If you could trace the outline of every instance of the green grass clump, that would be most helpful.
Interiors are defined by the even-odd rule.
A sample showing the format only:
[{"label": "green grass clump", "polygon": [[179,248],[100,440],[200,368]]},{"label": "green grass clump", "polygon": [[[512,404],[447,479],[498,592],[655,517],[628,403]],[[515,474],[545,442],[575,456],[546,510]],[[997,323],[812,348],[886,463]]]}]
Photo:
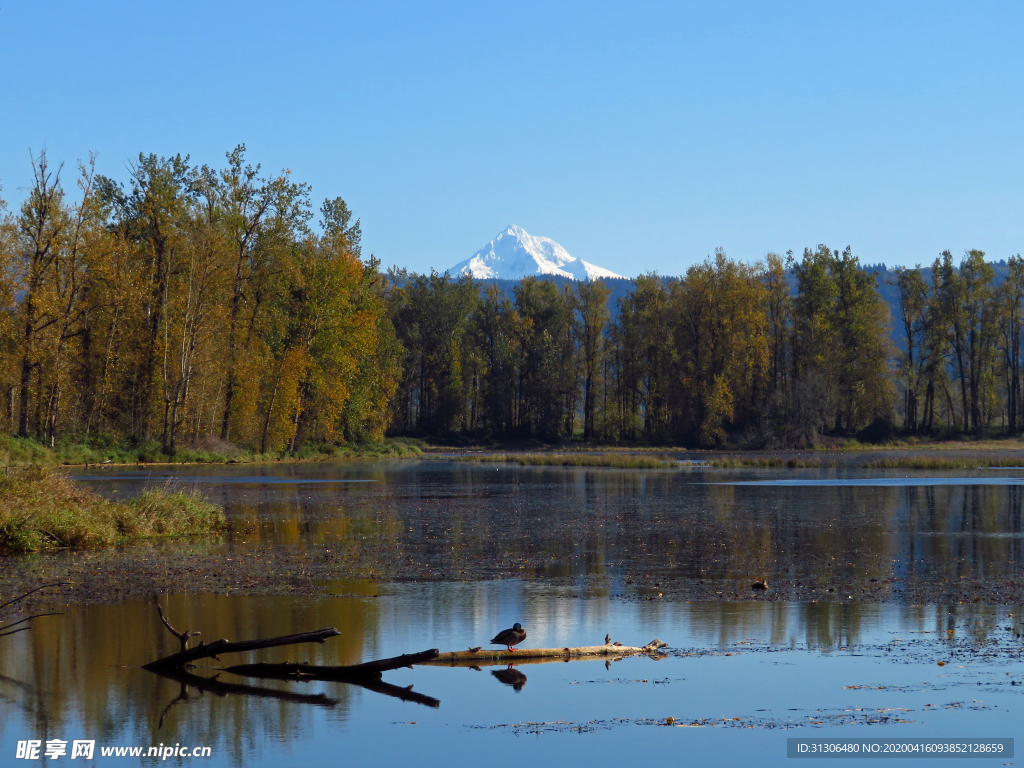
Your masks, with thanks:
[{"label": "green grass clump", "polygon": [[206,501],[196,491],[149,489],[128,502],[113,502],[77,485],[65,476],[44,468],[32,468],[0,478],[0,554],[20,553],[58,547],[84,548],[105,546],[137,538],[215,533],[225,528],[225,519],[221,508]]},{"label": "green grass clump", "polygon": [[521,454],[489,454],[460,457],[459,460],[495,463],[515,463],[520,465],[606,467],[633,469],[647,469],[676,467],[678,463],[663,457],[641,456],[618,454],[550,453],[525,453]]}]

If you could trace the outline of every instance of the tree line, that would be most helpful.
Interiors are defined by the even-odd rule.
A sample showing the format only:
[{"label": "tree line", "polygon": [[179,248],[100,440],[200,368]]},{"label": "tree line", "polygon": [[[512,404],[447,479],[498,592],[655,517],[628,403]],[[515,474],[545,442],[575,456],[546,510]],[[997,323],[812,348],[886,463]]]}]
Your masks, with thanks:
[{"label": "tree line", "polygon": [[0,217],[0,421],[9,432],[54,444],[57,439],[152,441],[172,455],[180,442],[233,442],[265,453],[297,450],[308,443],[379,439],[387,428],[389,403],[398,383],[401,354],[386,305],[384,279],[375,261],[360,258],[360,225],[341,198],[325,201],[320,208],[319,232],[313,231],[309,186],[292,180],[288,172],[270,176],[245,161],[245,146],[238,146],[219,169],[190,164],[189,158],[139,155],[126,186],[97,173],[93,161],[80,165],[75,196],[66,192],[63,167],[53,167],[44,153],[32,158],[32,183],[19,210]]},{"label": "tree line", "polygon": [[405,434],[459,434],[680,444],[709,447],[730,444],[758,447],[813,444],[822,435],[884,438],[897,433],[929,435],[1020,433],[1024,428],[1022,360],[1024,356],[1024,259],[1017,255],[994,267],[979,250],[969,250],[958,263],[947,250],[929,267],[898,267],[886,281],[894,296],[892,307],[881,297],[878,272],[863,268],[849,248],[840,252],[821,245],[797,258],[770,253],[754,265],[731,260],[722,251],[675,279],[646,274],[610,313],[607,289],[600,281],[567,286],[527,277],[508,294],[488,285],[483,290],[469,278],[391,272],[388,299],[396,332],[405,351],[402,377],[392,408],[391,430]]},{"label": "tree line", "polygon": [[888,310],[878,293],[874,276],[863,271],[849,249],[839,254],[821,245],[798,260],[771,254],[753,266],[729,259],[723,251],[677,278],[642,275],[611,317],[608,288],[599,281],[558,288],[554,283],[529,277],[513,288],[511,296],[490,285],[482,289],[469,277],[391,271],[388,301],[396,333],[405,351],[401,381],[393,403],[391,429],[402,434],[464,434],[530,438],[635,441],[712,446],[739,440],[749,445],[813,442],[820,433],[851,433],[891,413],[895,390],[889,366]]},{"label": "tree line", "polygon": [[1021,359],[1024,323],[1024,262],[1019,255],[1007,259],[1005,276],[999,281],[992,263],[986,262],[982,251],[969,250],[958,265],[949,251],[943,252],[929,270],[898,268],[894,282],[898,291],[898,315],[903,347],[897,363],[897,378],[902,394],[901,406],[903,426],[909,432],[932,433],[941,428],[975,434],[996,428],[1015,435],[1024,428],[1024,415],[1021,411]]},{"label": "tree line", "polygon": [[750,265],[719,252],[675,279],[644,274],[613,307],[603,282],[562,284],[528,277],[507,291],[463,276],[412,274],[362,258],[360,225],[341,197],[322,202],[315,228],[309,187],[284,173],[270,176],[245,161],[245,146],[238,146],[219,169],[190,164],[189,158],[140,155],[125,185],[97,173],[91,160],[78,168],[77,194],[66,193],[62,167],[53,168],[43,152],[32,161],[32,183],[18,211],[0,211],[0,430],[54,444],[58,439],[158,444],[169,455],[180,445],[234,443],[262,453],[298,452],[303,446],[375,440],[391,435],[564,439],[759,447],[812,444],[822,435],[856,435],[866,428],[926,434],[1021,431],[1024,259],[1012,257],[1001,280],[980,251],[969,251],[959,264],[948,251],[929,268],[899,268],[893,276],[893,316],[880,294],[877,274],[863,267],[849,249],[806,248],[800,258],[772,253]]}]

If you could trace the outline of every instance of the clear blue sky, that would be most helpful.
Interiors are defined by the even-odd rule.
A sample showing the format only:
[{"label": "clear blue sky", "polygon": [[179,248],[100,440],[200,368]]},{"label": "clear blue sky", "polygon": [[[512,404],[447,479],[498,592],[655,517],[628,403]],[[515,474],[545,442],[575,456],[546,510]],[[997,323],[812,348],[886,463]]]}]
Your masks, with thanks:
[{"label": "clear blue sky", "polygon": [[321,198],[342,195],[362,220],[365,251],[414,270],[444,269],[469,256],[510,222],[564,244],[571,254],[619,272],[677,274],[720,246],[743,260],[813,245],[852,246],[863,262],[928,263],[943,249],[983,248],[995,260],[1024,250],[1024,98],[1021,36],[1024,10],[1022,3],[912,3],[446,2],[126,3],[0,0],[0,181],[5,199],[16,204],[29,177],[29,150],[42,148],[70,165],[94,150],[102,173],[121,178],[137,153],[190,154],[195,162],[215,164],[238,142],[268,171],[288,167]]}]

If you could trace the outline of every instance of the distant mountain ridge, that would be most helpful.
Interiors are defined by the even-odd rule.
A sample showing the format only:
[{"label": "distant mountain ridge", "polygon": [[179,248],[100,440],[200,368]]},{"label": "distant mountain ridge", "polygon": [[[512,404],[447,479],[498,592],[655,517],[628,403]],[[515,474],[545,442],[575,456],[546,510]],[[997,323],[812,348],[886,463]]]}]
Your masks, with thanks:
[{"label": "distant mountain ridge", "polygon": [[583,282],[604,278],[619,279],[623,276],[572,256],[561,245],[549,238],[531,235],[517,225],[510,225],[470,258],[455,265],[449,270],[453,275],[466,274],[478,279],[517,280],[530,276],[557,276]]}]

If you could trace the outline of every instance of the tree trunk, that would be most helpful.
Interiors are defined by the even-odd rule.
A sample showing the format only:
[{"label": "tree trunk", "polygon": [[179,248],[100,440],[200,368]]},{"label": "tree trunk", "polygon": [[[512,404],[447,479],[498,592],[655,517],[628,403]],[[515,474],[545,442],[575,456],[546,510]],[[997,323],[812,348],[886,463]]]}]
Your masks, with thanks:
[{"label": "tree trunk", "polygon": [[269,427],[275,402],[282,376],[285,356],[282,356],[279,366],[272,395],[268,406],[261,437],[260,450],[261,454],[266,454],[266,445]]}]

